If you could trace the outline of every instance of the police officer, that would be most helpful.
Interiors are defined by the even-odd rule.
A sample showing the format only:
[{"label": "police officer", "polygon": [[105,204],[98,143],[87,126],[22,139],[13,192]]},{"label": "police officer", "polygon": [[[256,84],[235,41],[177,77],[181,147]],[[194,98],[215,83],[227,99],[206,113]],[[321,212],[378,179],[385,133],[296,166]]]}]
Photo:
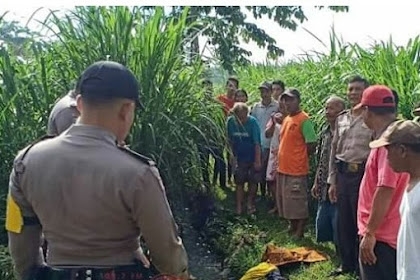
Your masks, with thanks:
[{"label": "police officer", "polygon": [[[144,269],[135,263],[141,249],[139,239],[142,235],[151,254],[152,263],[160,273],[175,275],[187,280],[187,255],[177,230],[158,171],[151,160],[116,144],[125,140],[133,122],[136,103],[139,107],[139,87],[135,77],[127,68],[115,62],[101,61],[89,66],[83,73],[78,87],[77,106],[81,113],[79,121],[57,137],[40,141],[22,150],[15,159],[10,179],[6,223],[9,234],[9,248],[19,280],[34,276],[34,270],[46,274],[36,279],[124,279],[146,279]],[[44,262],[40,248],[41,229],[48,241],[47,268],[40,270]]]},{"label": "police officer", "polygon": [[48,135],[59,135],[68,128],[74,123],[75,123],[80,114],[77,108],[76,102],[77,90],[71,90],[55,104],[51,112],[48,120],[47,131]]}]

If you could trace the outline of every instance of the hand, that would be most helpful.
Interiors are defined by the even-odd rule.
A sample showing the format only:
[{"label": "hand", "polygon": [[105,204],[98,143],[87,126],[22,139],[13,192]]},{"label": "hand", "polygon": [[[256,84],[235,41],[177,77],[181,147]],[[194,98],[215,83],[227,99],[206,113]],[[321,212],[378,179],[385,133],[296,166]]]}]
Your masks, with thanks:
[{"label": "hand", "polygon": [[150,263],[146,256],[147,255],[144,255],[143,251],[140,247],[139,249],[135,251],[135,258],[143,263],[144,267],[148,268],[150,267]]},{"label": "hand", "polygon": [[261,165],[261,161],[260,160],[256,160],[254,163],[254,168],[256,171],[260,171],[262,166]]},{"label": "hand", "polygon": [[337,186],[335,184],[331,184],[333,185],[330,185],[328,192],[330,202],[332,203],[336,203],[337,201],[337,193],[336,195],[337,190]]},{"label": "hand", "polygon": [[318,186],[315,182],[311,190],[311,194],[313,198],[318,199],[319,199],[320,195],[320,191]]},{"label": "hand", "polygon": [[274,116],[274,122],[278,124],[281,124],[283,120],[283,115],[280,113],[276,113]]},{"label": "hand", "polygon": [[376,244],[376,239],[374,235],[370,233],[366,233],[364,237],[362,239],[360,244],[359,253],[359,257],[362,263],[365,264],[369,265],[373,265],[377,262],[377,258],[374,252],[374,248]]}]

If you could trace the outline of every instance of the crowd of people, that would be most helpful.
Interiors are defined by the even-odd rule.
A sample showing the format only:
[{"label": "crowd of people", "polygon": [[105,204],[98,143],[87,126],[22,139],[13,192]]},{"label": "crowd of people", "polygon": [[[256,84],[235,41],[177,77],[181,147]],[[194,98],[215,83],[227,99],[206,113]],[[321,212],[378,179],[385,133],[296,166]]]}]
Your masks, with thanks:
[{"label": "crowd of people", "polygon": [[[239,86],[239,79],[232,77],[226,82],[226,93],[217,97],[226,117],[227,147],[217,147],[201,155],[204,181],[208,181],[208,154],[212,154],[215,159],[213,183],[218,179],[223,189],[234,176],[236,195],[236,214],[255,214],[257,193],[272,198],[272,207],[269,212],[289,221],[289,235],[297,240],[303,238],[309,214],[309,192],[318,202],[315,239],[319,242],[334,242],[342,265],[330,275],[352,273],[364,280],[416,280],[420,278],[420,217],[420,105],[413,110],[414,120],[398,120],[398,93],[383,85],[370,85],[366,79],[356,75],[347,82],[347,101],[333,94],[325,102],[325,125],[317,136],[310,116],[300,108],[306,96],[294,88],[286,88],[282,81],[264,82],[258,87],[261,99],[249,108],[247,91]],[[188,271],[188,259],[171,212],[159,172],[151,160],[128,149],[124,142],[134,120],[135,108],[142,107],[139,97],[139,85],[134,75],[122,65],[112,61],[100,61],[89,66],[81,75],[75,88],[54,105],[48,124],[48,136],[26,147],[16,157],[10,177],[6,219],[10,251],[19,280],[72,279],[149,279],[158,274],[168,274],[178,277],[173,279],[194,279]],[[308,188],[311,156],[316,158],[315,178],[312,187]],[[143,252],[140,237],[144,240],[150,252],[152,264]],[[212,95],[212,83],[205,80],[206,94]]]},{"label": "crowd of people", "polygon": [[[420,218],[416,218],[414,214],[420,214],[420,204],[415,205],[419,196],[413,190],[420,181],[418,162],[414,162],[420,155],[420,127],[417,117],[413,120],[397,120],[399,96],[397,92],[383,85],[370,85],[362,76],[354,76],[347,82],[347,101],[333,94],[325,102],[325,124],[317,135],[309,115],[301,109],[300,103],[305,97],[295,88],[285,88],[283,81],[264,82],[258,87],[261,99],[250,108],[247,104],[246,90],[239,88],[239,79],[232,77],[226,83],[227,95],[218,95],[217,100],[222,103],[226,117],[227,129],[227,162],[234,174],[236,197],[236,214],[241,215],[244,211],[244,204],[249,215],[257,211],[255,202],[259,185],[261,196],[271,196],[275,206],[269,211],[289,221],[289,235],[299,240],[304,236],[305,226],[309,216],[309,191],[318,202],[316,218],[316,241],[321,242],[333,242],[342,265],[331,273],[331,277],[347,273],[356,275],[364,280],[382,279],[420,279],[419,253],[420,245],[415,236],[420,230]],[[309,161],[311,156],[316,158],[315,178],[311,189],[308,188]],[[420,105],[413,109],[414,116],[420,116]],[[217,161],[224,161],[223,152],[216,155]],[[221,182],[221,186],[225,188],[227,182]],[[227,171],[218,169],[219,174]],[[249,191],[244,191],[246,184]]]}]

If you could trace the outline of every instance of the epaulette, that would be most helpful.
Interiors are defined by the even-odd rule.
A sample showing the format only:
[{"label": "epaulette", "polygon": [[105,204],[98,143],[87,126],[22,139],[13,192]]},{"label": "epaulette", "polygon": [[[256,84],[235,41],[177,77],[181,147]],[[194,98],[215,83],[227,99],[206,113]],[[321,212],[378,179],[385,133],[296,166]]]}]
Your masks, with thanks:
[{"label": "epaulette", "polygon": [[54,138],[57,135],[45,135],[40,138],[36,140],[29,145],[19,153],[13,164],[14,171],[18,174],[22,174],[25,170],[25,166],[23,163],[23,161],[25,157],[31,148],[35,146],[36,144],[48,139]]},{"label": "epaulette", "polygon": [[45,140],[50,139],[56,137],[56,135],[44,135],[33,142],[26,148],[20,159],[21,160],[25,159],[24,158],[32,147],[41,142]]},{"label": "epaulette", "polygon": [[132,150],[127,147],[118,146],[119,149],[124,152],[146,164],[151,166],[155,166],[156,165],[154,161],[152,159],[138,153]]}]

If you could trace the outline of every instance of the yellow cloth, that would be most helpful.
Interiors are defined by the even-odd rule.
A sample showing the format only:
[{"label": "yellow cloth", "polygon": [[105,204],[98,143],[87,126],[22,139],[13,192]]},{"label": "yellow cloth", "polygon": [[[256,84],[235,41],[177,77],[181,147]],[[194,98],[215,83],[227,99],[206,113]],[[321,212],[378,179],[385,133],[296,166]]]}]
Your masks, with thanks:
[{"label": "yellow cloth", "polygon": [[250,269],[244,274],[240,280],[255,280],[264,279],[266,275],[278,268],[275,265],[267,263],[268,262],[263,262]]},{"label": "yellow cloth", "polygon": [[279,266],[291,263],[298,262],[304,262],[309,263],[323,261],[327,260],[327,257],[323,254],[315,250],[306,247],[302,247],[290,249],[283,248],[274,246],[276,245],[268,244],[266,251],[263,256],[262,261],[265,261],[276,266]]},{"label": "yellow cloth", "polygon": [[9,192],[7,199],[6,226],[6,230],[16,233],[20,233],[22,229],[23,223],[23,219],[20,208],[19,207],[13,199]]}]

